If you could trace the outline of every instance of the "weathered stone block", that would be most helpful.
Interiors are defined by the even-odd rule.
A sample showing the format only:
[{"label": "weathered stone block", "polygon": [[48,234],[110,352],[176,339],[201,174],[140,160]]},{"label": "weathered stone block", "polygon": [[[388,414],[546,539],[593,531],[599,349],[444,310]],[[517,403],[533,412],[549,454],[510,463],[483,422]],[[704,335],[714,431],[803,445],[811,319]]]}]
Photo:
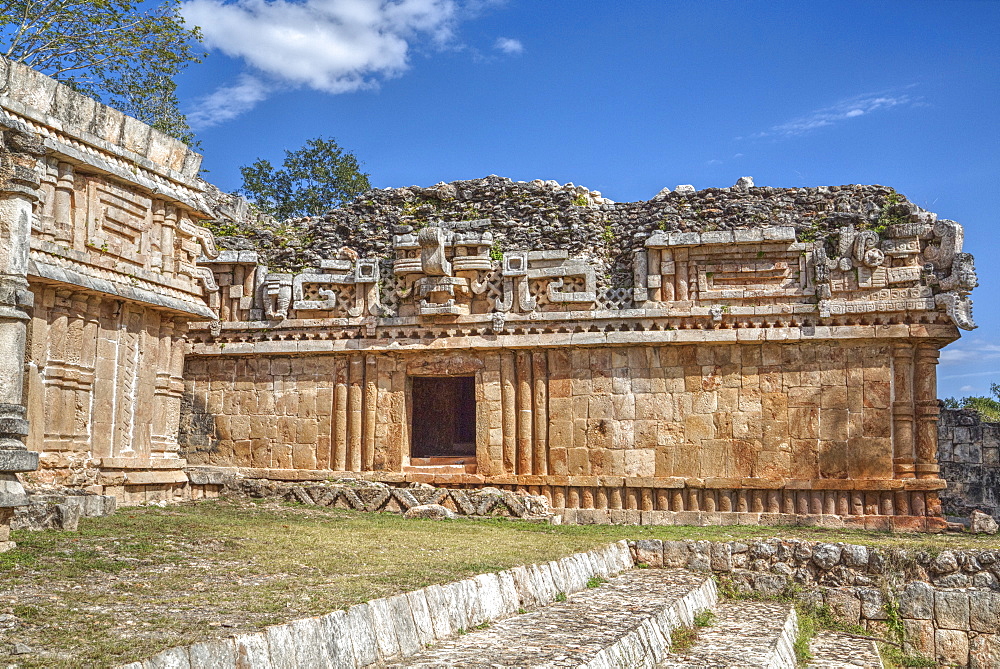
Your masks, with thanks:
[{"label": "weathered stone block", "polygon": [[657,568],[663,567],[663,542],[660,540],[647,540],[636,540],[636,561]]},{"label": "weathered stone block", "polygon": [[232,638],[206,641],[191,645],[188,650],[189,659],[191,666],[201,669],[231,669],[237,666],[236,662],[237,656],[235,643]]},{"label": "weathered stone block", "polygon": [[1000,593],[986,590],[975,590],[969,592],[970,614],[970,626],[973,631],[980,633],[996,634],[1000,632]]},{"label": "weathered stone block", "polygon": [[969,641],[968,634],[963,631],[944,629],[936,629],[935,634],[935,658],[939,664],[950,666],[967,666],[969,658]]},{"label": "weathered stone block", "polygon": [[421,646],[425,646],[431,643],[435,640],[434,628],[430,612],[429,603],[427,599],[425,590],[418,590],[411,592],[405,593],[413,619],[417,637]]},{"label": "weathered stone block", "polygon": [[961,591],[935,590],[935,621],[937,627],[946,629],[968,631],[970,622],[970,602],[969,593]]},{"label": "weathered stone block", "polygon": [[236,635],[233,640],[235,648],[237,667],[271,667],[269,648],[266,633],[257,633]]},{"label": "weathered stone block", "polygon": [[930,620],[919,620],[904,618],[903,622],[906,638],[903,649],[907,652],[915,652],[925,656],[933,658],[935,654],[935,632],[933,624]]},{"label": "weathered stone block", "polygon": [[401,646],[397,638],[392,611],[386,598],[380,598],[367,602],[371,616],[372,627],[380,659],[385,662],[401,656]]},{"label": "weathered stone block", "polygon": [[970,669],[991,669],[1000,666],[1000,640],[997,635],[991,634],[980,634],[970,639],[969,658],[969,665]]},{"label": "weathered stone block", "polygon": [[320,618],[322,638],[326,646],[326,654],[328,666],[335,669],[351,669],[355,666],[355,655],[353,647],[353,637],[348,613],[344,611],[335,611]]},{"label": "weathered stone block", "polygon": [[861,617],[861,601],[855,594],[853,588],[829,588],[825,594],[825,603],[837,617],[851,624],[859,624]]},{"label": "weathered stone block", "polygon": [[181,647],[166,650],[143,662],[143,669],[192,669],[188,654],[187,648]]},{"label": "weathered stone block", "polygon": [[920,620],[932,620],[934,610],[934,588],[928,584],[923,582],[914,582],[909,584],[900,591],[899,595],[900,615],[904,618],[908,618]]}]

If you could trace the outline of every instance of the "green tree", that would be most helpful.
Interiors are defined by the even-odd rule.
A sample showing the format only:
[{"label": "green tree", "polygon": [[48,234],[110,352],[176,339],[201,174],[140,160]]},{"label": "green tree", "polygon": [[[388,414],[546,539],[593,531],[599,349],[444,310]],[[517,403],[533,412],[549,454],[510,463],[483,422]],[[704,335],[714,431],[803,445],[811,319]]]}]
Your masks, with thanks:
[{"label": "green tree", "polygon": [[23,63],[187,143],[194,139],[184,115],[179,112],[174,76],[190,63],[199,62],[205,54],[198,50],[199,29],[187,27],[180,13],[180,0],[167,0],[150,9],[140,0],[0,0],[0,52],[10,60]]},{"label": "green tree", "polygon": [[319,137],[306,141],[304,146],[294,151],[285,150],[285,158],[280,169],[276,169],[268,160],[260,159],[248,166],[240,167],[244,183],[239,192],[249,198],[261,211],[278,219],[305,216],[317,216],[348,201],[370,188],[368,174],[360,171],[360,164],[354,154],[340,147],[335,140]]},{"label": "green tree", "polygon": [[1000,422],[1000,384],[995,383],[991,383],[990,390],[992,397],[980,396],[973,396],[957,399],[952,397],[942,400],[945,408],[958,409],[958,408],[971,409],[978,412],[982,420],[990,422]]}]

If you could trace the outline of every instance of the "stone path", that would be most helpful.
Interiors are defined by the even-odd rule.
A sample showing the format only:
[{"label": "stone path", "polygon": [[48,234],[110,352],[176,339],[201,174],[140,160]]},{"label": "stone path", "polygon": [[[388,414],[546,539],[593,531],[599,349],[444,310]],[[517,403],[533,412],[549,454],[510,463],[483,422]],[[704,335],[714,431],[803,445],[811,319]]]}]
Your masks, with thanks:
[{"label": "stone path", "polygon": [[698,640],[690,650],[681,655],[671,654],[657,666],[662,668],[689,667],[725,667],[791,669],[796,668],[796,658],[793,646],[797,632],[796,612],[790,603],[762,601],[724,601],[714,608],[715,619],[709,627],[698,628]]},{"label": "stone path", "polygon": [[811,669],[844,669],[862,667],[866,669],[882,669],[882,664],[876,643],[868,640],[854,638],[837,632],[829,631],[820,631],[813,639],[810,645],[812,658],[807,666]]},{"label": "stone path", "polygon": [[690,625],[694,614],[716,604],[715,583],[708,577],[683,570],[651,569],[629,571],[599,587],[582,591],[542,609],[508,618],[442,643],[392,666],[417,668],[454,667],[651,667],[666,656],[669,645],[669,631],[680,625]]}]

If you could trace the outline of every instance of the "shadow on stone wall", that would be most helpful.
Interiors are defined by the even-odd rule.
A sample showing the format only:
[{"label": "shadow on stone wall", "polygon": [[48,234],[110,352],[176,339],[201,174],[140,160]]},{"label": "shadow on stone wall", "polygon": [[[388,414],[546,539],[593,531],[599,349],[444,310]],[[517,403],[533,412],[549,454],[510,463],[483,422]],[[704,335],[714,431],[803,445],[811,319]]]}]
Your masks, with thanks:
[{"label": "shadow on stone wall", "polygon": [[208,411],[206,406],[191,393],[185,392],[182,397],[178,437],[181,457],[186,459],[190,465],[215,464],[221,464],[216,457],[220,451],[219,442],[215,417]]},{"label": "shadow on stone wall", "polygon": [[983,422],[976,411],[965,409],[942,409],[939,422],[938,459],[941,469],[941,475],[948,483],[947,489],[940,494],[945,515],[967,517],[973,510],[978,509],[1000,520],[1000,423]]}]

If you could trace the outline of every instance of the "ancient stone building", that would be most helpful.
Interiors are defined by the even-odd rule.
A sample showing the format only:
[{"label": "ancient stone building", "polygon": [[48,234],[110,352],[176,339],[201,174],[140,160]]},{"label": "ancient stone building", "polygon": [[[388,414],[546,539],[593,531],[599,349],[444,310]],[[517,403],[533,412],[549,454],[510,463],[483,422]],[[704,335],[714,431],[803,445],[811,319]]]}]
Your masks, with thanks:
[{"label": "ancient stone building", "polygon": [[25,67],[0,60],[0,381],[0,533],[12,508],[26,501],[21,482],[86,487],[129,503],[201,495],[218,471],[294,481],[348,474],[391,483],[426,482],[454,488],[490,486],[544,495],[569,521],[688,523],[807,522],[921,530],[940,528],[935,366],[939,349],[970,327],[975,274],[958,224],[922,210],[885,186],[760,189],[744,178],[734,188],[665,190],[648,202],[614,203],[587,189],[548,182],[517,183],[496,177],[423,188],[374,190],[324,217],[290,221],[276,227],[240,219],[246,238],[227,238],[221,254],[200,221],[221,216],[212,188],[197,178],[201,158],[186,147]]},{"label": "ancient stone building", "polygon": [[189,322],[215,317],[202,296],[212,276],[195,265],[198,258],[217,256],[211,234],[195,222],[206,217],[198,183],[200,157],[183,145],[28,68],[0,59],[0,450],[0,518],[25,500],[17,472],[30,482],[61,484],[145,499],[148,489],[163,491],[187,484],[176,438],[183,379],[184,338]]},{"label": "ancient stone building", "polygon": [[388,482],[421,481],[449,487],[491,486],[543,494],[568,520],[667,523],[810,522],[899,529],[941,528],[935,369],[939,349],[973,326],[968,292],[976,285],[971,255],[962,253],[962,229],[879,185],[792,189],[758,188],[743,179],[734,188],[665,191],[649,202],[615,204],[581,187],[490,179],[372,192],[322,218],[297,221],[296,241],[262,247],[265,259],[237,245],[201,265],[211,269],[220,290],[209,298],[218,320],[193,326],[185,371],[186,405],[180,442],[189,463],[237,468],[253,476],[305,480],[350,471]]}]

